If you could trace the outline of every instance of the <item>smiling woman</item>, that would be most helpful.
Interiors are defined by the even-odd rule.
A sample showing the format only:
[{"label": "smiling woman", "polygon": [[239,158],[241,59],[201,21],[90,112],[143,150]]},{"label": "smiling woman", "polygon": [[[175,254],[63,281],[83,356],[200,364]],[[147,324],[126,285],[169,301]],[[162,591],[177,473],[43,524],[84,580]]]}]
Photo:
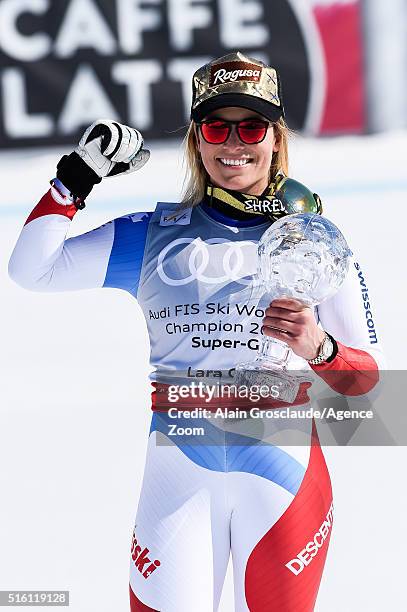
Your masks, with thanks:
[{"label": "smiling woman", "polygon": [[[144,313],[151,345],[152,416],[144,477],[132,541],[130,568],[130,599],[132,611],[205,612],[217,611],[229,557],[232,551],[236,611],[313,612],[330,540],[332,497],[330,479],[312,419],[286,423],[276,434],[289,433],[289,439],[265,435],[275,424],[244,419],[237,423],[202,417],[178,424],[167,412],[169,387],[183,378],[192,383],[226,371],[230,379],[237,364],[254,360],[262,334],[285,340],[293,350],[292,368],[311,370],[335,391],[341,392],[355,376],[371,371],[359,393],[366,393],[375,383],[380,346],[369,334],[372,313],[370,297],[368,311],[359,266],[352,266],[340,291],[313,311],[297,300],[256,298],[256,253],[262,234],[288,210],[270,204],[295,192],[314,214],[322,212],[312,192],[283,174],[287,172],[287,137],[279,78],[276,69],[237,51],[203,66],[194,74],[191,122],[186,142],[189,177],[182,203],[159,202],[154,211],[125,215],[87,233],[67,238],[71,222],[94,186],[111,177],[134,172],[150,159],[140,131],[112,120],[98,120],[87,129],[75,150],[60,159],[52,186],[33,210],[24,225],[9,263],[9,275],[24,288],[39,291],[58,291],[102,287],[122,288],[137,299]],[[310,407],[306,382],[300,388],[293,404]],[[329,515],[324,537],[311,542]],[[301,444],[293,445],[291,433],[301,434]],[[204,405],[212,412],[217,406],[216,401]],[[199,398],[193,398],[191,408],[200,406]]]},{"label": "smiling woman", "polygon": [[[262,196],[276,179],[278,173],[288,175],[288,139],[290,131],[286,124],[283,116],[273,121],[258,112],[238,106],[218,109],[208,113],[202,120],[191,121],[185,140],[185,154],[187,170],[182,204],[187,207],[201,203],[208,190],[208,186],[223,186],[237,192],[243,192],[247,195]],[[239,172],[242,167],[245,172]]]}]

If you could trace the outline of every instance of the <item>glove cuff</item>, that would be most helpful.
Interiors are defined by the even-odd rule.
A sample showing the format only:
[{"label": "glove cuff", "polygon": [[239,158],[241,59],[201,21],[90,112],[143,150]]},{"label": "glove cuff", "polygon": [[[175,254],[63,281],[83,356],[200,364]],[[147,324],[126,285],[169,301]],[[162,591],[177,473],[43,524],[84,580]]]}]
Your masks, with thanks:
[{"label": "glove cuff", "polygon": [[95,184],[100,183],[102,179],[97,175],[95,171],[86,164],[76,152],[73,152],[69,155],[64,155],[59,161],[57,165],[57,177],[71,193],[74,198],[79,198],[83,201],[89,194]]}]

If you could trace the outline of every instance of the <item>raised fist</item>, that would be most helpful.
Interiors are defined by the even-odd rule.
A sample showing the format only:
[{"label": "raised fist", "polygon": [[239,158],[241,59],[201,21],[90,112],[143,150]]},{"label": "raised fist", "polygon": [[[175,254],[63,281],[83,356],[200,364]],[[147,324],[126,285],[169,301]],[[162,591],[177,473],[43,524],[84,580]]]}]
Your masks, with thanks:
[{"label": "raised fist", "polygon": [[144,141],[142,135],[137,129],[109,120],[97,120],[84,133],[75,151],[89,167],[93,169],[100,178],[109,177],[132,172],[142,167],[149,160],[150,152],[143,148]]},{"label": "raised fist", "polygon": [[142,136],[138,130],[110,120],[97,120],[86,130],[81,139],[78,146],[73,153],[62,157],[57,166],[57,177],[74,196],[84,200],[95,184],[100,182],[102,178],[128,174],[143,167],[150,157],[150,152],[142,147],[144,143]]}]

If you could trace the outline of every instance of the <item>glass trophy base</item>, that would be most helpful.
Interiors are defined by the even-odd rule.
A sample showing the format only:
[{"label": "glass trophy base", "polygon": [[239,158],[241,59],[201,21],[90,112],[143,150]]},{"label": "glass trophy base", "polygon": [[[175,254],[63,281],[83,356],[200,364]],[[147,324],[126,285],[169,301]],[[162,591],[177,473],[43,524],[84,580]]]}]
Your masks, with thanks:
[{"label": "glass trophy base", "polygon": [[279,368],[269,362],[261,360],[257,360],[254,362],[240,364],[235,368],[234,383],[237,386],[244,386],[246,387],[266,385],[269,387],[277,387],[278,391],[278,396],[276,395],[275,400],[289,403],[293,403],[298,393],[300,385],[304,377],[288,371],[284,368]]}]

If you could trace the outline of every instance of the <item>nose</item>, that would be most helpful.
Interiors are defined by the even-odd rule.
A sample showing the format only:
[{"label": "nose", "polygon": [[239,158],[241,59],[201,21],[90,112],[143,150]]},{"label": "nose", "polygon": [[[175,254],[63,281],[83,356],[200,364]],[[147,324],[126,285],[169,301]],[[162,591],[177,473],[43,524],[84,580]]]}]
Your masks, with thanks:
[{"label": "nose", "polygon": [[232,148],[241,147],[243,144],[239,138],[237,132],[236,125],[232,125],[231,133],[230,133],[229,137],[225,143],[224,144],[225,148],[226,147]]}]

